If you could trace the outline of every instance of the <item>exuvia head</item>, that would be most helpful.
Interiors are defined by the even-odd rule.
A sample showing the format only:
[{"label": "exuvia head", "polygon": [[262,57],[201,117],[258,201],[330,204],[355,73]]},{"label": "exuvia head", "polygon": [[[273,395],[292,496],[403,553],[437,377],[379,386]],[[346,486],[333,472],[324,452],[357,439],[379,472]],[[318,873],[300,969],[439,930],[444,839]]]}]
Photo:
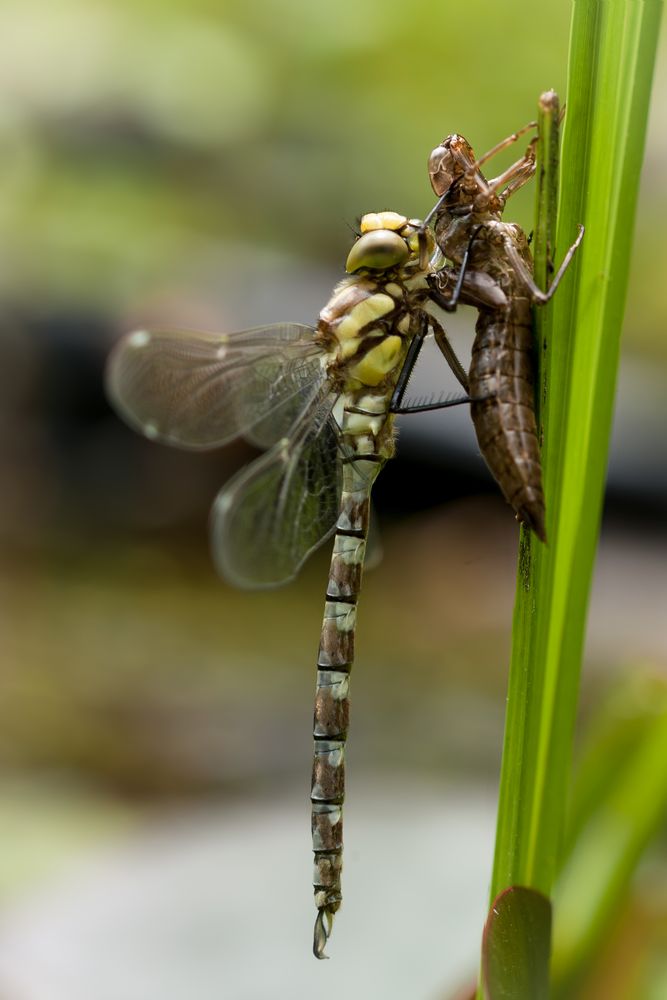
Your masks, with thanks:
[{"label": "exuvia head", "polygon": [[411,219],[390,211],[365,214],[361,220],[359,237],[350,250],[346,263],[346,272],[355,273],[361,270],[385,271],[400,267],[426,268],[434,246],[433,235],[423,225],[420,220]]},{"label": "exuvia head", "polygon": [[438,197],[445,195],[452,185],[475,167],[476,161],[474,153],[470,145],[464,137],[456,133],[445,138],[430,154],[428,166],[432,187]]}]

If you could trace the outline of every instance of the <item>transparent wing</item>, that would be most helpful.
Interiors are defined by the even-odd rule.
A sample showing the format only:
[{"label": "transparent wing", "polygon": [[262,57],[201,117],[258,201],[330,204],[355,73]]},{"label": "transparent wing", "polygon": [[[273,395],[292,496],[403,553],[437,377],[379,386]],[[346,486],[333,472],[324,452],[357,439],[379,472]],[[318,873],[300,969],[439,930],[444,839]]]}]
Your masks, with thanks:
[{"label": "transparent wing", "polygon": [[254,587],[276,586],[293,579],[308,555],[333,532],[337,518],[341,488],[341,456],[339,430],[330,413],[336,397],[323,394],[321,399],[314,402],[295,427],[292,438],[284,439],[237,474],[219,493],[212,510],[211,527],[213,556],[219,573],[237,586]]},{"label": "transparent wing", "polygon": [[135,332],[123,338],[113,350],[107,366],[106,387],[112,404],[128,424],[150,438],[190,449],[215,448],[242,434],[263,448],[279,440],[318,396],[327,377],[322,351],[314,340],[314,330],[300,324],[279,324],[231,334],[219,335],[191,332]]}]

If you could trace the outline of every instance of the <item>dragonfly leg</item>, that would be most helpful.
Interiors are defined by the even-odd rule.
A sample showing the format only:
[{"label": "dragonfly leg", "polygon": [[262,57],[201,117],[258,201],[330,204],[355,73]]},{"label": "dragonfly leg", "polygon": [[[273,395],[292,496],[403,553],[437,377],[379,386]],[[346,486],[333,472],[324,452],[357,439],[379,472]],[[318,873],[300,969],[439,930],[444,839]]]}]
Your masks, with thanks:
[{"label": "dragonfly leg", "polygon": [[504,149],[518,141],[519,138],[531,129],[537,127],[537,121],[532,121],[498,143],[479,158],[469,169],[469,173],[477,172],[485,162],[492,158]]},{"label": "dragonfly leg", "polygon": [[449,397],[445,399],[423,401],[404,405],[403,400],[407,386],[429,328],[432,328],[438,345],[456,376],[467,392],[468,384],[466,373],[455,354],[441,326],[428,314],[424,313],[420,330],[411,343],[389,405],[389,412],[396,414],[413,413],[445,408],[469,402],[468,396],[456,397]]},{"label": "dragonfly leg", "polygon": [[460,269],[455,286],[446,311],[454,311],[457,307],[460,298],[464,280],[468,266],[471,250],[475,240],[485,227],[481,225],[474,228],[462,259]]},{"label": "dragonfly leg", "polygon": [[[488,181],[488,190],[494,192],[505,185],[499,196],[505,201],[531,179],[536,169],[535,159],[538,136],[535,136],[531,141],[524,155],[499,176]],[[477,167],[502,149],[514,142],[524,133],[537,125],[536,121],[532,122],[494,147],[477,162]],[[563,121],[566,106],[562,106],[558,120],[559,124]]]},{"label": "dragonfly leg", "polygon": [[468,376],[457,356],[449,340],[443,327],[432,317],[430,317],[430,324],[434,334],[434,338],[437,345],[455,376],[467,394],[469,390]]},{"label": "dragonfly leg", "polygon": [[548,301],[555,292],[561,280],[573,258],[575,253],[582,241],[585,230],[583,224],[579,224],[579,231],[575,240],[566,253],[561,264],[546,293],[542,293],[545,295],[544,302]]},{"label": "dragonfly leg", "polygon": [[509,259],[534,301],[540,304],[545,304],[551,299],[571,262],[575,253],[582,241],[584,233],[584,226],[580,224],[577,237],[568,250],[554,278],[546,292],[539,288],[525,262],[518,252],[512,240],[508,238],[503,242]]},{"label": "dragonfly leg", "polygon": [[[471,250],[474,242],[480,233],[485,228],[482,224],[474,229],[462,258],[461,263],[456,279],[454,288],[449,298],[443,295],[431,285],[433,299],[445,312],[454,312],[458,306],[468,268]],[[452,273],[454,269],[449,269]]]},{"label": "dragonfly leg", "polygon": [[529,145],[524,155],[505,171],[497,177],[488,182],[489,191],[494,192],[501,188],[499,196],[504,202],[533,177],[536,168],[535,149],[537,138],[536,136]]},{"label": "dragonfly leg", "polygon": [[390,411],[397,414],[405,414],[431,411],[469,403],[473,401],[468,395],[463,396],[452,396],[435,400],[424,400],[426,401],[402,405],[398,408]]},{"label": "dragonfly leg", "polygon": [[401,404],[406,391],[409,380],[416,363],[428,330],[428,322],[425,316],[422,319],[422,324],[419,333],[414,337],[409,346],[408,351],[392,395],[389,407],[389,411],[394,413],[401,412]]}]

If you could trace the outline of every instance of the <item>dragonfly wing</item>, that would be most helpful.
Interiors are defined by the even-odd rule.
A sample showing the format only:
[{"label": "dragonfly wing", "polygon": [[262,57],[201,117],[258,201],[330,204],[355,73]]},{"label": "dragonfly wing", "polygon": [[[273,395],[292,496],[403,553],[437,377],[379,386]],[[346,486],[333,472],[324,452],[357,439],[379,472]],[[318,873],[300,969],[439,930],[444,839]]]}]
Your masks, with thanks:
[{"label": "dragonfly wing", "polygon": [[334,399],[329,395],[314,403],[298,424],[293,437],[283,439],[231,479],[217,496],[212,512],[211,527],[213,556],[220,574],[238,587],[265,587],[278,585],[293,579],[308,555],[333,532],[338,514],[341,485],[339,430],[330,415]]},{"label": "dragonfly wing", "polygon": [[150,438],[185,448],[204,449],[219,446],[242,434],[266,448],[285,435],[298,416],[319,393],[327,377],[323,354],[310,327],[297,324],[279,324],[227,335],[219,335],[191,332],[158,332],[138,331],[123,338],[112,352],[107,366],[106,383],[109,399],[128,424]]},{"label": "dragonfly wing", "polygon": [[254,365],[244,393],[238,393],[235,408],[239,425],[244,427],[243,436],[253,444],[261,448],[268,448],[284,437],[291,436],[293,425],[304,413],[308,413],[319,398],[327,377],[326,369],[323,365],[324,355],[318,350],[315,354],[311,351],[304,355],[295,352],[290,356],[272,354]]}]

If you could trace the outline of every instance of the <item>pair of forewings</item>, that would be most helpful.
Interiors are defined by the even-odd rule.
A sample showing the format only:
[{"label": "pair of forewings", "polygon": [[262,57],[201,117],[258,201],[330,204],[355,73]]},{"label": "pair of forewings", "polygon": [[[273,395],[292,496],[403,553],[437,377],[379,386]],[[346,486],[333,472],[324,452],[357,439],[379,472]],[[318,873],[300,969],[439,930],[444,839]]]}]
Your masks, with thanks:
[{"label": "pair of forewings", "polygon": [[338,397],[328,376],[326,352],[315,342],[313,329],[300,324],[280,324],[227,335],[139,331],[124,338],[112,352],[107,372],[107,388],[111,400],[128,423],[152,439],[187,449],[213,449],[241,436],[266,451],[227,482],[215,500],[211,515],[212,551],[221,575],[241,586],[272,586],[292,579],[310,553],[333,532],[337,518],[341,488],[342,438],[332,412]]}]

